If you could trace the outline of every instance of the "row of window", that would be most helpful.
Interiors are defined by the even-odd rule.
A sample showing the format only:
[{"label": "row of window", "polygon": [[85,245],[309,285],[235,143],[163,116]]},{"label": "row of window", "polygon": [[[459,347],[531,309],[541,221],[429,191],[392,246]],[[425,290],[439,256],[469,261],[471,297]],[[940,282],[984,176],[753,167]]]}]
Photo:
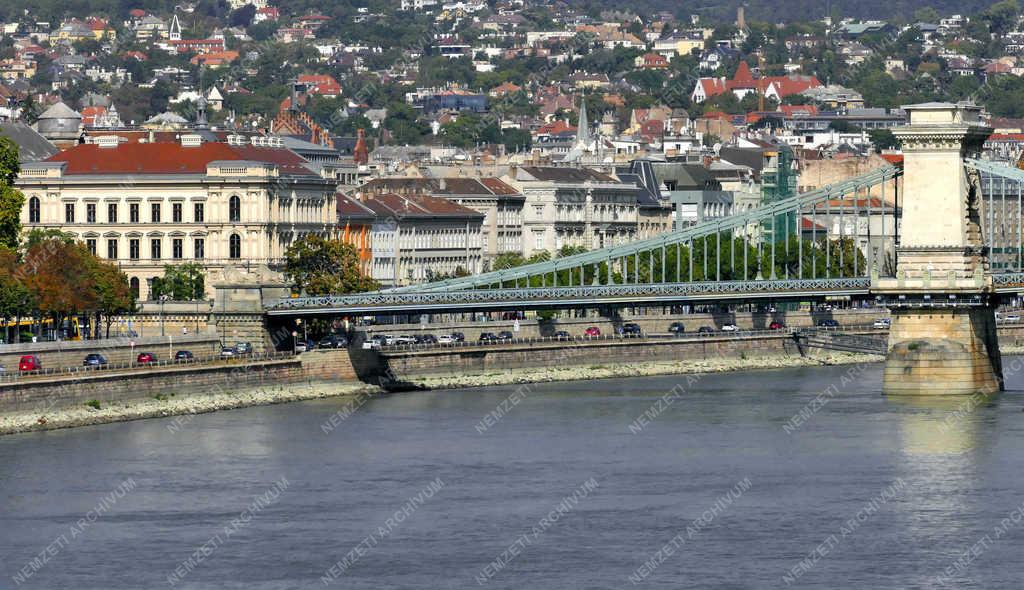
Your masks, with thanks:
[{"label": "row of window", "polygon": [[[241,205],[239,197],[233,195],[229,200],[229,222],[241,222]],[[32,197],[29,201],[29,223],[39,223],[41,215],[41,205],[38,197]],[[150,223],[158,223],[162,222],[162,203],[152,203],[150,207]],[[108,203],[106,223],[117,223],[119,219],[119,205],[115,203]],[[193,222],[198,223],[204,222],[205,216],[205,203],[193,203]],[[175,223],[183,223],[183,203],[172,203],[171,221]],[[71,224],[76,222],[76,203],[65,203],[65,223]],[[140,223],[141,219],[139,203],[129,203],[129,223]],[[97,203],[87,203],[85,223],[97,223]]]},{"label": "row of window", "polygon": [[[237,234],[232,234],[229,238],[229,259],[241,259],[241,237]],[[131,237],[128,241],[129,248],[128,260],[141,260],[141,239]],[[184,239],[175,237],[171,242],[171,258],[178,260],[184,258]],[[119,258],[119,239],[115,238],[106,239],[107,253],[107,259],[115,260]],[[159,238],[152,238],[150,242],[150,259],[159,260],[163,257],[162,247],[163,241]],[[205,259],[205,238],[194,238],[193,243],[193,259]],[[85,243],[92,254],[97,255],[97,238],[88,238]]]}]

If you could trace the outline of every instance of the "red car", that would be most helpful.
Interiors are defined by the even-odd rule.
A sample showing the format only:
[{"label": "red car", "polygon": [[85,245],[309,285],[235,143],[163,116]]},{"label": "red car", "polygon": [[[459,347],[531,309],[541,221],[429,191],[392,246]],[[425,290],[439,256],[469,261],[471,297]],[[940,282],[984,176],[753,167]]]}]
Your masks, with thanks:
[{"label": "red car", "polygon": [[138,354],[137,359],[137,364],[149,364],[156,363],[157,359],[155,355],[147,352],[143,352]]},{"label": "red car", "polygon": [[591,326],[586,329],[584,333],[585,337],[599,337],[601,334],[600,329],[594,326]]},{"label": "red car", "polygon": [[39,359],[34,355],[25,355],[20,358],[19,363],[19,371],[23,372],[38,371],[42,369]]},{"label": "red car", "polygon": [[774,321],[769,324],[768,329],[771,330],[780,330],[784,329],[784,326],[780,322]]}]

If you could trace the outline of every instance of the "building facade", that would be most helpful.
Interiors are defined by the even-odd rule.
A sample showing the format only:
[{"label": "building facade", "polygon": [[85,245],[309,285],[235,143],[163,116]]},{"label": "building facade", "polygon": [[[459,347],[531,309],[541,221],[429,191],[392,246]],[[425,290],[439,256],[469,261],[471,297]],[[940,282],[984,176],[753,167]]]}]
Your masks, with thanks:
[{"label": "building facade", "polygon": [[339,223],[345,227],[365,222],[365,212],[370,211],[373,215],[370,237],[370,276],[384,287],[393,287],[421,283],[462,274],[479,274],[483,268],[482,214],[446,199],[418,194],[377,193],[361,195],[359,199],[352,197],[340,197],[345,201],[339,208]]},{"label": "building facade", "polygon": [[208,274],[225,268],[261,264],[280,269],[289,244],[310,233],[334,238],[338,234],[335,181],[321,177],[299,156],[283,148],[201,141],[200,135],[184,134],[178,143],[131,143],[113,136],[98,138],[96,143],[82,144],[42,161],[24,165],[16,185],[26,196],[21,219],[25,229],[55,229],[71,233],[99,257],[115,261],[128,276],[131,286],[142,300],[150,298],[153,278],[163,275],[165,265],[199,262]]}]

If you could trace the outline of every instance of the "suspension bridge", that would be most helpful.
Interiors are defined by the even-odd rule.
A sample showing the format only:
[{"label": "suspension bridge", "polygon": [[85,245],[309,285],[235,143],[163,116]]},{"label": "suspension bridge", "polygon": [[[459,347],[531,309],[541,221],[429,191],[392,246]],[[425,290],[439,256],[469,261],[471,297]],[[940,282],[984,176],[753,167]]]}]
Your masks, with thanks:
[{"label": "suspension bridge", "polygon": [[[711,220],[644,240],[532,264],[465,277],[353,295],[284,298],[265,302],[270,316],[330,316],[354,314],[407,314],[596,307],[622,305],[668,305],[769,300],[821,300],[834,297],[870,298],[873,277],[894,276],[899,257],[902,167],[888,165],[853,178],[727,217]],[[1022,196],[1024,192],[1024,171],[1002,164],[967,157],[962,166],[981,175],[983,233],[991,261],[992,280],[995,292],[1014,295],[1024,289],[1024,250],[1022,244]]]}]

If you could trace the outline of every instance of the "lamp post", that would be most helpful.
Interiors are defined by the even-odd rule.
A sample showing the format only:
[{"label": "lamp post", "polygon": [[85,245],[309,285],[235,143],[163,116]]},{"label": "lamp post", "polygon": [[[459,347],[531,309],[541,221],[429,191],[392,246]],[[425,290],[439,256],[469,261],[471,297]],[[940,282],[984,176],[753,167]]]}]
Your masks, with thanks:
[{"label": "lamp post", "polygon": [[168,300],[168,296],[166,294],[162,294],[159,298],[160,304],[160,315],[161,337],[165,336],[164,311],[164,303]]}]

